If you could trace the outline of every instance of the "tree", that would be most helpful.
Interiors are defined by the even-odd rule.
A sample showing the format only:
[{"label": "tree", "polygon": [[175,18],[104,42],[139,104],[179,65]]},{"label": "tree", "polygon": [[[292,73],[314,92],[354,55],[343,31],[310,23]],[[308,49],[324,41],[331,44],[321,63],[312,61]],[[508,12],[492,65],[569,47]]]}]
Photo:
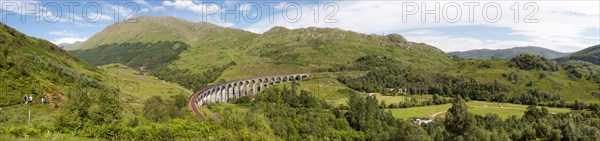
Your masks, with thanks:
[{"label": "tree", "polygon": [[446,126],[446,130],[451,133],[455,135],[462,135],[466,132],[472,129],[475,124],[475,120],[473,115],[467,111],[468,107],[462,97],[458,96],[457,96],[454,101],[452,106],[448,111],[446,114],[445,124]]},{"label": "tree", "polygon": [[97,96],[96,100],[96,104],[91,107],[90,108],[90,116],[92,121],[97,125],[117,124],[121,119],[122,117],[121,113],[123,109],[118,94],[115,92],[108,92],[110,93],[105,93]]},{"label": "tree", "polygon": [[58,117],[57,120],[58,127],[63,130],[75,130],[81,128],[84,122],[84,120],[89,118],[89,113],[88,109],[92,103],[92,99],[88,95],[87,89],[82,91],[79,91],[75,93],[68,93],[68,98],[69,98]]},{"label": "tree", "polygon": [[144,102],[143,116],[148,119],[152,121],[159,122],[164,122],[168,120],[169,120],[169,109],[161,97],[157,96],[153,96],[148,99]]},{"label": "tree", "polygon": [[423,128],[418,125],[414,123],[403,121],[399,121],[398,124],[397,128],[395,130],[392,134],[392,136],[391,140],[404,141],[422,141],[431,140],[427,133]]}]

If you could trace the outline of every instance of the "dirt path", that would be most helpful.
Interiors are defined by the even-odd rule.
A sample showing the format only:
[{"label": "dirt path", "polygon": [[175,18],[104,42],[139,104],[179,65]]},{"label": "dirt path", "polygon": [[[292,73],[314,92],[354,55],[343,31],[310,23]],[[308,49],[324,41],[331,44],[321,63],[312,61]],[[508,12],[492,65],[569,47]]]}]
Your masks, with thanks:
[{"label": "dirt path", "polygon": [[437,116],[441,114],[448,112],[446,111],[439,111],[441,112],[437,112],[429,116],[429,119],[434,120],[436,116]]}]

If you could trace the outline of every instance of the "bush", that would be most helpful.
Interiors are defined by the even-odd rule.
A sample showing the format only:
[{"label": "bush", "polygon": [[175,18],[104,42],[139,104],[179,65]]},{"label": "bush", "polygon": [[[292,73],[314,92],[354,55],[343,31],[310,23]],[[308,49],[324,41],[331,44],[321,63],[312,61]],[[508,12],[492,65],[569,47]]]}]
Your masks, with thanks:
[{"label": "bush", "polygon": [[12,126],[10,127],[4,128],[5,131],[16,137],[36,137],[40,136],[42,132],[41,130],[34,127],[26,126],[18,126],[16,127]]}]

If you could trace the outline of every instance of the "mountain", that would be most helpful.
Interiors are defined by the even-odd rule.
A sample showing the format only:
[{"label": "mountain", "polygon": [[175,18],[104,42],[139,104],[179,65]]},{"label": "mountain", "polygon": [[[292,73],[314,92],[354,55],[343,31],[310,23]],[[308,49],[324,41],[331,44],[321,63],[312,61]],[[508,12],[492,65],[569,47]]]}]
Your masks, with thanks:
[{"label": "mountain", "polygon": [[597,65],[600,65],[600,45],[595,45],[582,50],[563,57],[558,58],[554,59],[559,62],[565,62],[571,60],[578,60],[590,62]]},{"label": "mountain", "polygon": [[88,89],[105,90],[106,86],[102,85],[100,79],[101,75],[98,69],[81,61],[66,51],[48,41],[28,36],[4,24],[0,23],[0,85],[0,89],[2,93],[0,96],[0,106],[14,105],[23,102],[23,98],[25,94],[34,97],[35,102],[45,95],[60,97],[70,91],[77,90]]},{"label": "mountain", "polygon": [[58,46],[65,50],[73,50],[80,47],[83,42],[77,41],[78,42],[70,43],[66,43],[58,44]]},{"label": "mountain", "polygon": [[551,59],[565,56],[569,54],[570,53],[563,53],[544,48],[540,47],[531,46],[527,46],[525,47],[516,47],[508,49],[500,49],[496,50],[482,49],[472,50],[461,52],[451,52],[448,54],[455,56],[461,57],[463,58],[486,59],[498,58],[505,59],[509,59],[514,57],[519,54],[530,54],[539,55]]},{"label": "mountain", "polygon": [[[161,68],[163,73],[174,71],[192,74],[219,74],[218,81],[267,75],[293,73],[312,72],[320,69],[347,64],[354,61],[360,57],[370,55],[385,55],[402,62],[403,65],[413,65],[423,68],[436,68],[451,63],[450,57],[439,49],[426,44],[407,41],[400,35],[392,34],[384,36],[376,35],[370,35],[334,28],[318,28],[314,27],[294,29],[288,29],[281,27],[275,27],[262,34],[258,34],[238,29],[218,26],[210,23],[202,22],[193,22],[168,16],[162,17],[141,16],[133,18],[127,22],[120,22],[109,26],[86,41],[73,53],[77,56],[82,56],[85,50],[86,61],[103,62],[96,60],[108,57],[104,54],[96,54],[98,56],[90,56],[107,50],[119,50],[115,47],[130,47],[145,53],[157,53],[162,51],[151,51],[140,46],[145,45],[168,52],[169,45],[156,45],[162,42],[169,42],[181,44],[189,47],[181,52],[169,62],[162,62],[168,68]],[[100,48],[104,51],[86,51]],[[120,54],[112,57],[126,56],[128,54]],[[222,69],[221,74],[217,71]]]}]

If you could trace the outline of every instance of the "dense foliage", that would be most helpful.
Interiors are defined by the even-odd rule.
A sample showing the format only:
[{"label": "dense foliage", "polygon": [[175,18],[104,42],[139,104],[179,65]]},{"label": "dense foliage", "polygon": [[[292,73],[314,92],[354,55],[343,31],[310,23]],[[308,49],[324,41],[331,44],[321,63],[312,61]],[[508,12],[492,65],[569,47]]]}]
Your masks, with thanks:
[{"label": "dense foliage", "polygon": [[[188,113],[187,116],[172,116],[172,110],[177,111],[185,109],[185,105],[176,105],[177,101],[183,100],[175,96],[168,100],[154,97],[145,101],[143,116],[128,116],[122,112],[117,95],[103,94],[97,91],[84,91],[71,97],[63,109],[57,121],[57,128],[39,126],[34,128],[26,127],[0,127],[0,134],[11,134],[18,137],[35,137],[47,132],[60,132],[85,137],[90,137],[114,140],[187,140],[200,139],[223,140],[420,140],[532,140],[536,139],[549,140],[597,140],[600,135],[600,105],[596,104],[588,105],[590,113],[550,113],[547,109],[530,106],[522,117],[513,116],[503,120],[497,114],[489,114],[484,116],[474,115],[468,112],[468,107],[460,96],[454,97],[453,106],[447,111],[445,119],[437,119],[430,123],[418,125],[410,121],[396,119],[379,105],[379,101],[373,96],[362,95],[355,93],[350,95],[348,101],[344,106],[333,107],[317,98],[307,91],[299,90],[298,84],[293,82],[291,87],[271,88],[254,96],[245,96],[231,101],[237,105],[225,104],[211,104],[213,113],[209,121],[199,121]],[[151,116],[162,116],[155,119]]]},{"label": "dense foliage", "polygon": [[65,132],[74,132],[88,127],[85,126],[98,125],[117,125],[121,121],[123,108],[117,92],[109,90],[100,91],[92,89],[77,89],[68,94],[69,100],[64,103],[61,112],[57,119],[56,123],[58,130]]},{"label": "dense foliage", "polygon": [[600,66],[587,62],[583,61],[579,61],[575,60],[576,61],[568,61],[560,64],[565,69],[569,75],[568,75],[571,79],[575,79],[588,80],[593,82],[600,83]]},{"label": "dense foliage", "polygon": [[187,101],[186,97],[181,95],[177,95],[172,97],[173,100],[164,100],[158,96],[154,96],[148,99],[144,103],[144,108],[141,114],[147,119],[156,122],[166,122],[173,118],[183,118],[186,112],[185,108]]},{"label": "dense foliage", "polygon": [[358,77],[342,77],[338,78],[339,81],[356,90],[366,92],[378,92],[384,94],[393,93],[401,90],[405,93],[412,94],[438,94],[444,96],[450,96],[459,95],[465,98],[490,101],[504,101],[508,100],[507,94],[510,92],[511,87],[498,81],[490,82],[481,82],[474,79],[461,76],[455,76],[444,74],[429,73],[425,71],[417,69],[403,67],[397,66],[398,62],[392,59],[389,59],[383,56],[366,56],[357,60],[355,65],[351,67],[343,67],[344,69],[367,70],[371,71],[364,76]]},{"label": "dense foliage", "polygon": [[[556,114],[548,112],[546,108],[542,107],[541,109],[534,106],[529,106],[523,117],[519,117],[513,116],[503,120],[494,114],[488,114],[484,116],[474,115],[467,112],[468,108],[463,100],[459,97],[453,102],[453,106],[449,109],[445,119],[442,124],[435,123],[427,124],[423,126],[432,137],[436,140],[532,140],[536,139],[549,140],[598,140],[600,136],[600,121],[595,114]],[[596,109],[594,113],[598,112]]]},{"label": "dense foliage", "polygon": [[538,55],[524,54],[520,54],[510,60],[511,62],[510,67],[514,67],[525,70],[545,70],[558,71],[559,67],[555,62],[544,57]]}]

